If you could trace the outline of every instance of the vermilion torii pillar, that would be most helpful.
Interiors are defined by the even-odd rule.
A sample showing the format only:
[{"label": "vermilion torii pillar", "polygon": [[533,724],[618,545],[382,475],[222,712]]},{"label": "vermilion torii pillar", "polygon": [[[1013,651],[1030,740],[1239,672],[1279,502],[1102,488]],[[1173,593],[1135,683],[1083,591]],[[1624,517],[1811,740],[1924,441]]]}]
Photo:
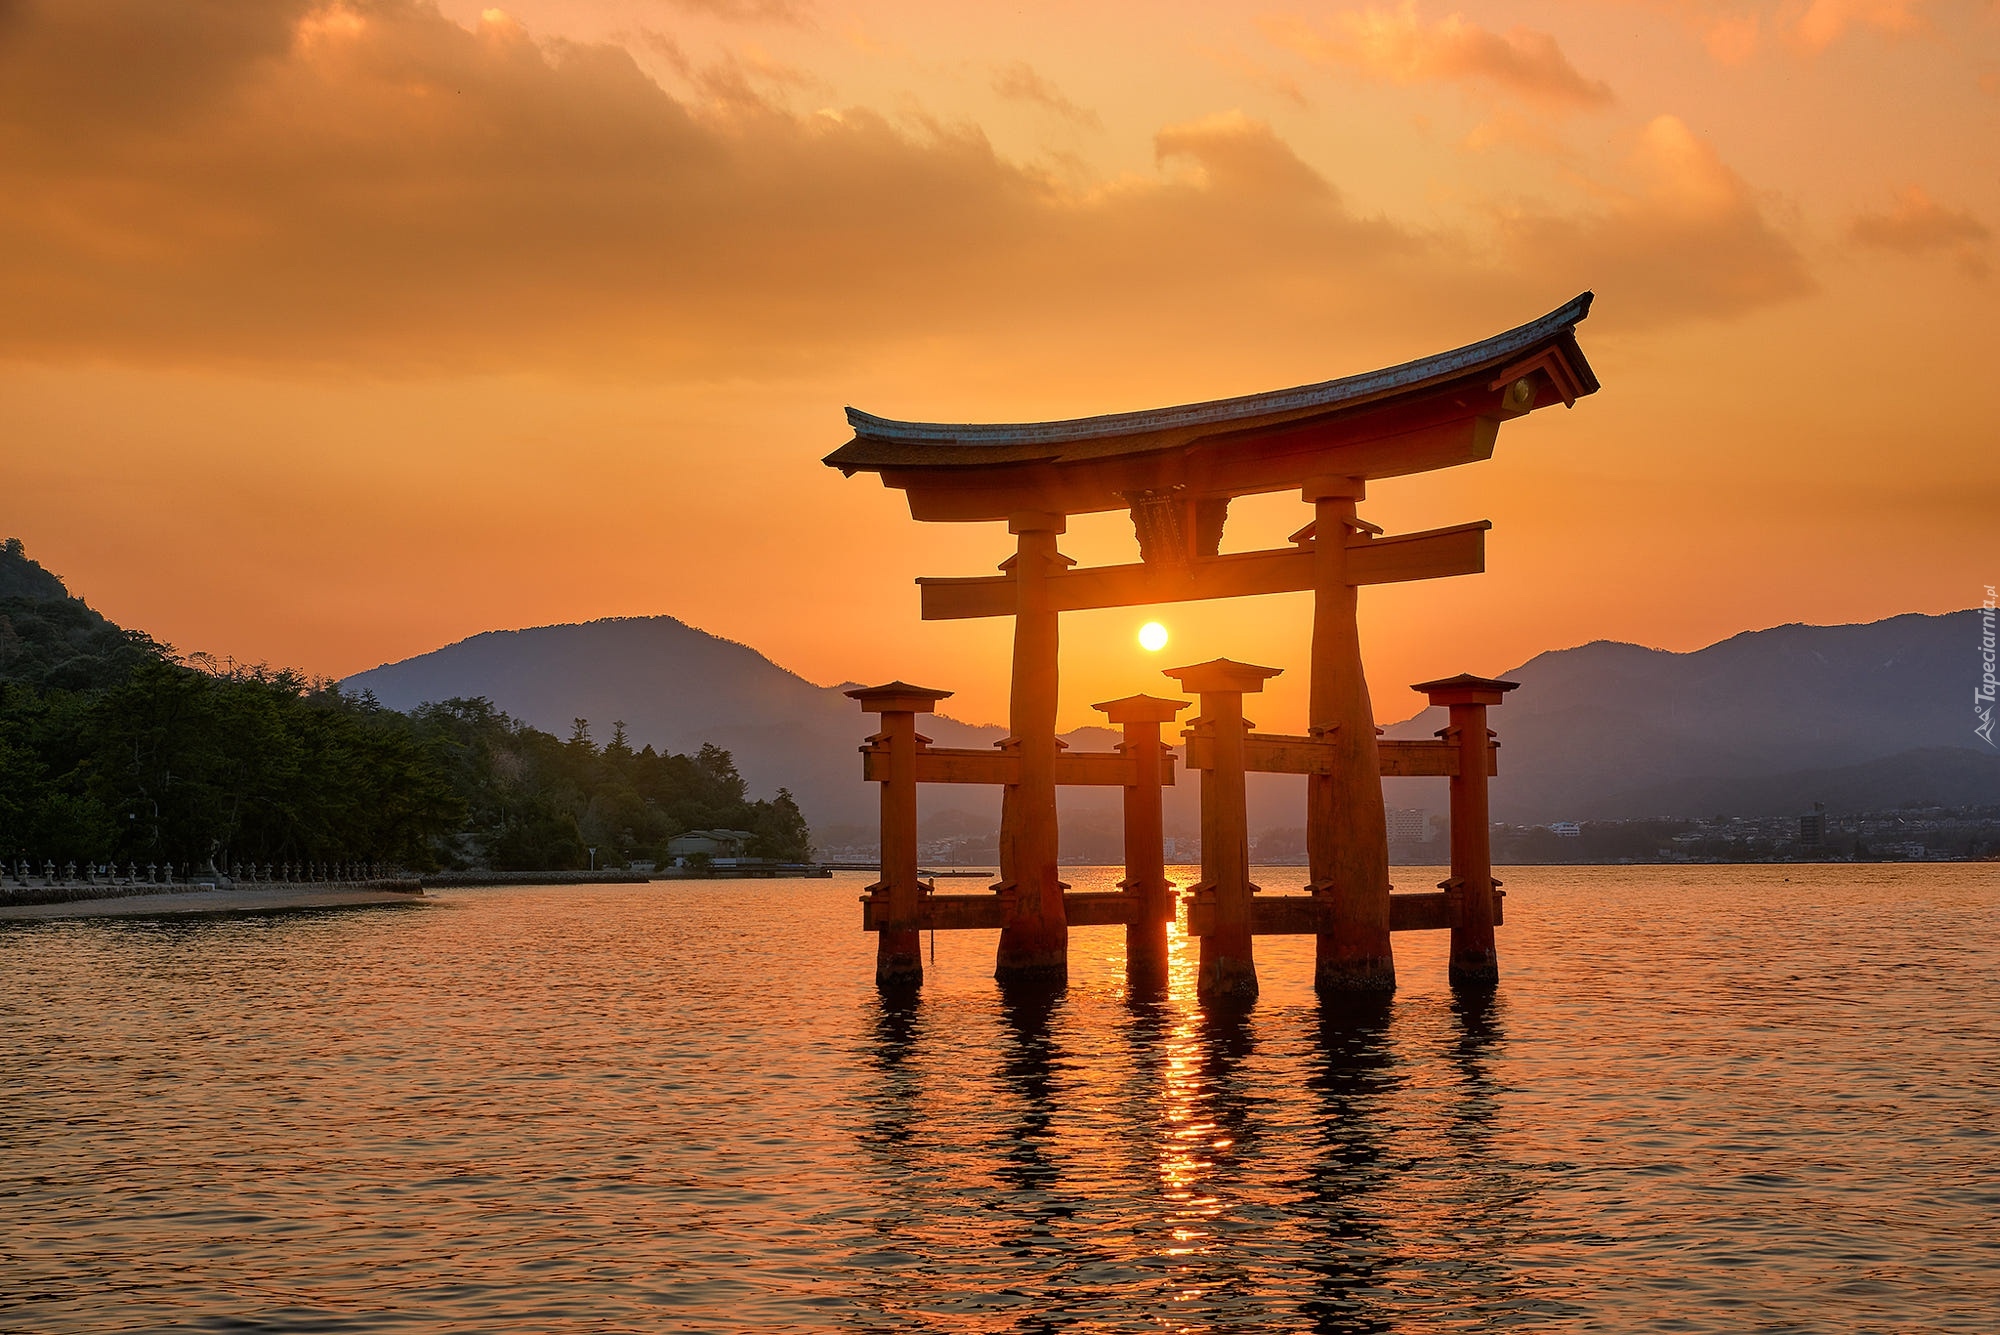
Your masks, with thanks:
[{"label": "vermilion torii pillar", "polygon": [[1002,789],[1001,880],[1011,886],[1010,910],[1001,930],[994,975],[1001,980],[1060,982],[1066,980],[1068,930],[1058,866],[1059,839],[1055,781],[1059,635],[1057,614],[1048,595],[1048,578],[1071,563],[1057,551],[1057,538],[1066,528],[1062,515],[1026,511],[1010,517],[1009,530],[1017,536],[1017,553],[1010,563],[1017,595],[1010,703],[1010,743],[1020,754],[1019,781]]},{"label": "vermilion torii pillar", "polygon": [[1125,874],[1119,888],[1139,901],[1137,915],[1126,924],[1127,977],[1135,987],[1158,988],[1166,983],[1169,957],[1168,925],[1174,915],[1172,888],[1165,876],[1162,788],[1161,778],[1166,750],[1160,726],[1173,720],[1188,702],[1139,694],[1093,705],[1123,730],[1120,753],[1136,762],[1136,780],[1123,788],[1123,822]]},{"label": "vermilion torii pillar", "polygon": [[1282,670],[1218,659],[1202,664],[1164,671],[1200,698],[1200,713],[1191,731],[1206,735],[1213,763],[1203,771],[1200,787],[1202,881],[1195,889],[1196,909],[1208,919],[1209,929],[1201,938],[1197,994],[1204,999],[1253,999],[1258,991],[1253,949],[1253,887],[1249,878],[1245,740],[1250,727],[1243,714],[1243,694],[1262,691],[1264,683]]},{"label": "vermilion torii pillar", "polygon": [[869,741],[882,752],[886,770],[880,782],[881,820],[880,846],[881,878],[867,892],[881,906],[876,981],[882,987],[917,986],[923,978],[919,921],[922,894],[917,857],[917,714],[934,712],[937,702],[954,694],[897,681],[879,687],[854,689],[844,692],[868,712],[881,716],[881,731]]},{"label": "vermilion torii pillar", "polygon": [[1518,683],[1463,675],[1414,685],[1432,705],[1448,708],[1448,725],[1437,734],[1456,747],[1459,761],[1450,781],[1450,876],[1443,885],[1452,908],[1448,977],[1453,986],[1490,987],[1499,981],[1494,926],[1494,882],[1491,870],[1489,798],[1489,749],[1494,739],[1487,725],[1487,707],[1497,706]]},{"label": "vermilion torii pillar", "polygon": [[1356,502],[1366,494],[1363,479],[1330,477],[1311,480],[1302,489],[1303,498],[1313,504],[1314,607],[1308,711],[1310,736],[1329,745],[1333,755],[1326,771],[1307,776],[1307,832],[1310,892],[1328,906],[1334,929],[1316,936],[1315,986],[1322,992],[1393,990],[1395,974],[1391,944],[1387,828],[1372,704],[1362,665],[1358,626],[1358,588],[1348,569],[1349,539],[1366,538],[1373,527],[1356,518]]}]

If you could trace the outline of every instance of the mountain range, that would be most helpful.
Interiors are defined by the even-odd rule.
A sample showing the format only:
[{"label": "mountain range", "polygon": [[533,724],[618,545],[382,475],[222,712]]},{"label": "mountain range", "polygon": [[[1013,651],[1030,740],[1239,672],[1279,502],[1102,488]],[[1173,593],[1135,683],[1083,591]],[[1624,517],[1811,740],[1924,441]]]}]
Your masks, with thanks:
[{"label": "mountain range", "polygon": [[[2000,755],[1973,735],[1971,702],[1979,671],[1979,612],[1911,614],[1857,626],[1788,625],[1745,633],[1686,654],[1606,641],[1540,654],[1505,676],[1521,685],[1492,716],[1502,744],[1493,818],[1518,823],[1618,818],[1788,814],[1824,801],[1831,810],[1880,810],[1906,805],[2000,805]],[[574,717],[590,719],[601,740],[620,719],[633,743],[690,752],[706,741],[726,747],[757,795],[788,786],[814,827],[874,821],[875,793],[859,779],[856,750],[869,728],[842,685],[818,686],[746,647],[662,615],[484,633],[424,655],[354,675],[342,684],[400,710],[455,696],[480,696],[534,726],[566,734]],[[1272,775],[1252,785],[1252,828],[1300,825],[1298,779]],[[923,729],[939,746],[988,746],[1006,730],[933,716]],[[927,791],[926,810],[997,814],[997,795],[982,790]],[[1445,809],[1442,780],[1389,780],[1390,805]],[[1065,813],[1102,823],[1117,809],[1113,791],[1065,790]],[[1169,798],[1168,828],[1194,826],[1193,784],[1182,783]],[[1428,737],[1443,721],[1429,709],[1386,730],[1391,737]],[[1117,739],[1107,728],[1084,728],[1063,736],[1076,749],[1108,749]]]},{"label": "mountain range", "polygon": [[[1744,633],[1693,652],[1675,653],[1607,640],[1542,654],[1504,675],[1522,684],[1492,716],[1501,741],[1501,774],[1493,790],[1495,819],[1515,822],[1717,815],[1770,816],[1807,810],[1816,800],[1837,811],[1879,810],[1908,805],[1986,805],[2000,803],[2000,754],[1973,735],[1972,703],[1979,676],[1980,612],[1971,610],[1939,615],[1907,614],[1872,623],[1834,626],[1787,625]],[[1443,724],[1442,710],[1427,710],[1387,731],[1394,737],[1427,736]]]}]

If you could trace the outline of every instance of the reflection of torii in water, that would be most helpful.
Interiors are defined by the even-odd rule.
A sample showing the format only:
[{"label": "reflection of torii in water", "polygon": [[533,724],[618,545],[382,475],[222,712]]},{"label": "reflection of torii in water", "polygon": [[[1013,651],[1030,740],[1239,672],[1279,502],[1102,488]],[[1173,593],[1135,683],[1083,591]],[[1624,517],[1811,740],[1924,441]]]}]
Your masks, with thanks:
[{"label": "reflection of torii in water", "polygon": [[[1369,480],[1424,472],[1490,458],[1501,423],[1599,388],[1574,336],[1592,301],[1588,292],[1541,319],[1452,352],[1321,384],[1176,407],[1044,423],[947,425],[895,421],[848,409],[855,437],[824,461],[849,475],[867,470],[905,493],[917,521],[1006,521],[1018,547],[996,577],[919,579],[925,619],[1013,616],[1015,624],[1008,740],[999,754],[935,751],[914,734],[914,718],[946,694],[902,684],[852,693],[885,722],[871,749],[870,776],[884,781],[883,882],[872,890],[868,924],[880,933],[879,978],[921,978],[914,942],[918,925],[1001,927],[996,977],[1062,977],[1072,908],[1092,921],[1138,922],[1161,903],[1128,840],[1128,873],[1120,905],[1093,906],[1058,881],[1056,786],[1069,782],[1136,782],[1136,756],[1117,775],[1088,777],[1057,743],[1058,615],[1065,611],[1312,590],[1315,594],[1307,737],[1245,739],[1243,767],[1306,773],[1310,896],[1251,896],[1242,855],[1211,848],[1204,812],[1203,877],[1190,912],[1190,929],[1203,937],[1202,991],[1255,993],[1249,933],[1305,930],[1317,935],[1316,984],[1322,991],[1393,988],[1392,927],[1451,926],[1455,982],[1490,982],[1496,975],[1491,933],[1495,904],[1486,854],[1484,712],[1510,685],[1466,677],[1426,684],[1434,704],[1451,706],[1453,728],[1442,743],[1378,743],[1355,622],[1358,586],[1482,572],[1487,521],[1393,536],[1355,514]],[[915,878],[913,787],[906,805],[888,791],[921,781],[1002,782],[1001,894],[968,906],[925,900]],[[1379,779],[1383,773],[1453,775],[1453,875],[1441,895],[1390,896],[1386,821]],[[1283,548],[1219,555],[1230,498],[1296,488],[1314,516]],[[1080,568],[1056,549],[1068,515],[1124,509],[1132,513],[1143,560],[1123,566]],[[1233,665],[1186,681],[1221,708],[1263,670]],[[1190,766],[1234,764],[1235,745],[1215,746],[1200,726],[1190,732]],[[1135,971],[1155,970],[1149,933],[1128,936]]]}]

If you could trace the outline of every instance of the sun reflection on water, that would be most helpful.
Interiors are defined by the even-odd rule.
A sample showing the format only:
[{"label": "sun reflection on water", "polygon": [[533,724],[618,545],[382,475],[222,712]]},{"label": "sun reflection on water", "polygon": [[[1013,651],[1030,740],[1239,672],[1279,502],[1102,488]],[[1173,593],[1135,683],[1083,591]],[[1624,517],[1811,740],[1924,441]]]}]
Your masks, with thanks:
[{"label": "sun reflection on water", "polygon": [[[872,988],[872,941],[854,928],[858,876],[839,881],[464,892],[431,909],[195,923],[68,925],[0,933],[0,1057],[9,1113],[0,1185],[13,1210],[0,1301],[9,1329],[464,1329],[468,1328],[927,1331],[1395,1330],[1984,1329],[1996,1120],[1989,1079],[2000,1013],[1966,1001],[2000,965],[2000,868],[1851,868],[1796,886],[1740,869],[1519,870],[1511,879],[1500,993],[1460,997],[1443,985],[1443,941],[1397,938],[1400,990],[1389,1002],[1325,1004],[1311,993],[1311,938],[1259,938],[1260,1000],[1235,1012],[1196,1004],[1194,944],[1174,925],[1164,985],[1127,986],[1120,928],[1075,928],[1069,986],[1041,993],[995,987],[992,933],[942,933],[921,994],[885,999]],[[1109,889],[1117,874],[1077,870],[1077,889]]]}]

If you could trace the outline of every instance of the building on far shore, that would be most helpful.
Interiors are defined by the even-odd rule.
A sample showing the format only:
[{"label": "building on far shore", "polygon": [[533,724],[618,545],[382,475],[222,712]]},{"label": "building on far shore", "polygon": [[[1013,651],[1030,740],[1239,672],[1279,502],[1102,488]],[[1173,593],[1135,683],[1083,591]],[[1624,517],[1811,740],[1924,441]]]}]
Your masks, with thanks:
[{"label": "building on far shore", "polygon": [[1825,833],[1825,820],[1823,803],[1815,803],[1813,811],[1799,817],[1799,846],[1805,849],[1816,849],[1822,846]]},{"label": "building on far shore", "polygon": [[745,849],[756,837],[753,832],[723,829],[689,831],[668,841],[668,855],[677,861],[688,857],[705,856],[711,859],[733,859],[745,856]]},{"label": "building on far shore", "polygon": [[1569,821],[1552,822],[1547,828],[1555,835],[1562,838],[1580,838],[1582,833],[1580,823]]},{"label": "building on far shore", "polygon": [[1423,843],[1428,839],[1429,831],[1428,810],[1421,808],[1391,808],[1387,812],[1388,837],[1391,843]]}]

